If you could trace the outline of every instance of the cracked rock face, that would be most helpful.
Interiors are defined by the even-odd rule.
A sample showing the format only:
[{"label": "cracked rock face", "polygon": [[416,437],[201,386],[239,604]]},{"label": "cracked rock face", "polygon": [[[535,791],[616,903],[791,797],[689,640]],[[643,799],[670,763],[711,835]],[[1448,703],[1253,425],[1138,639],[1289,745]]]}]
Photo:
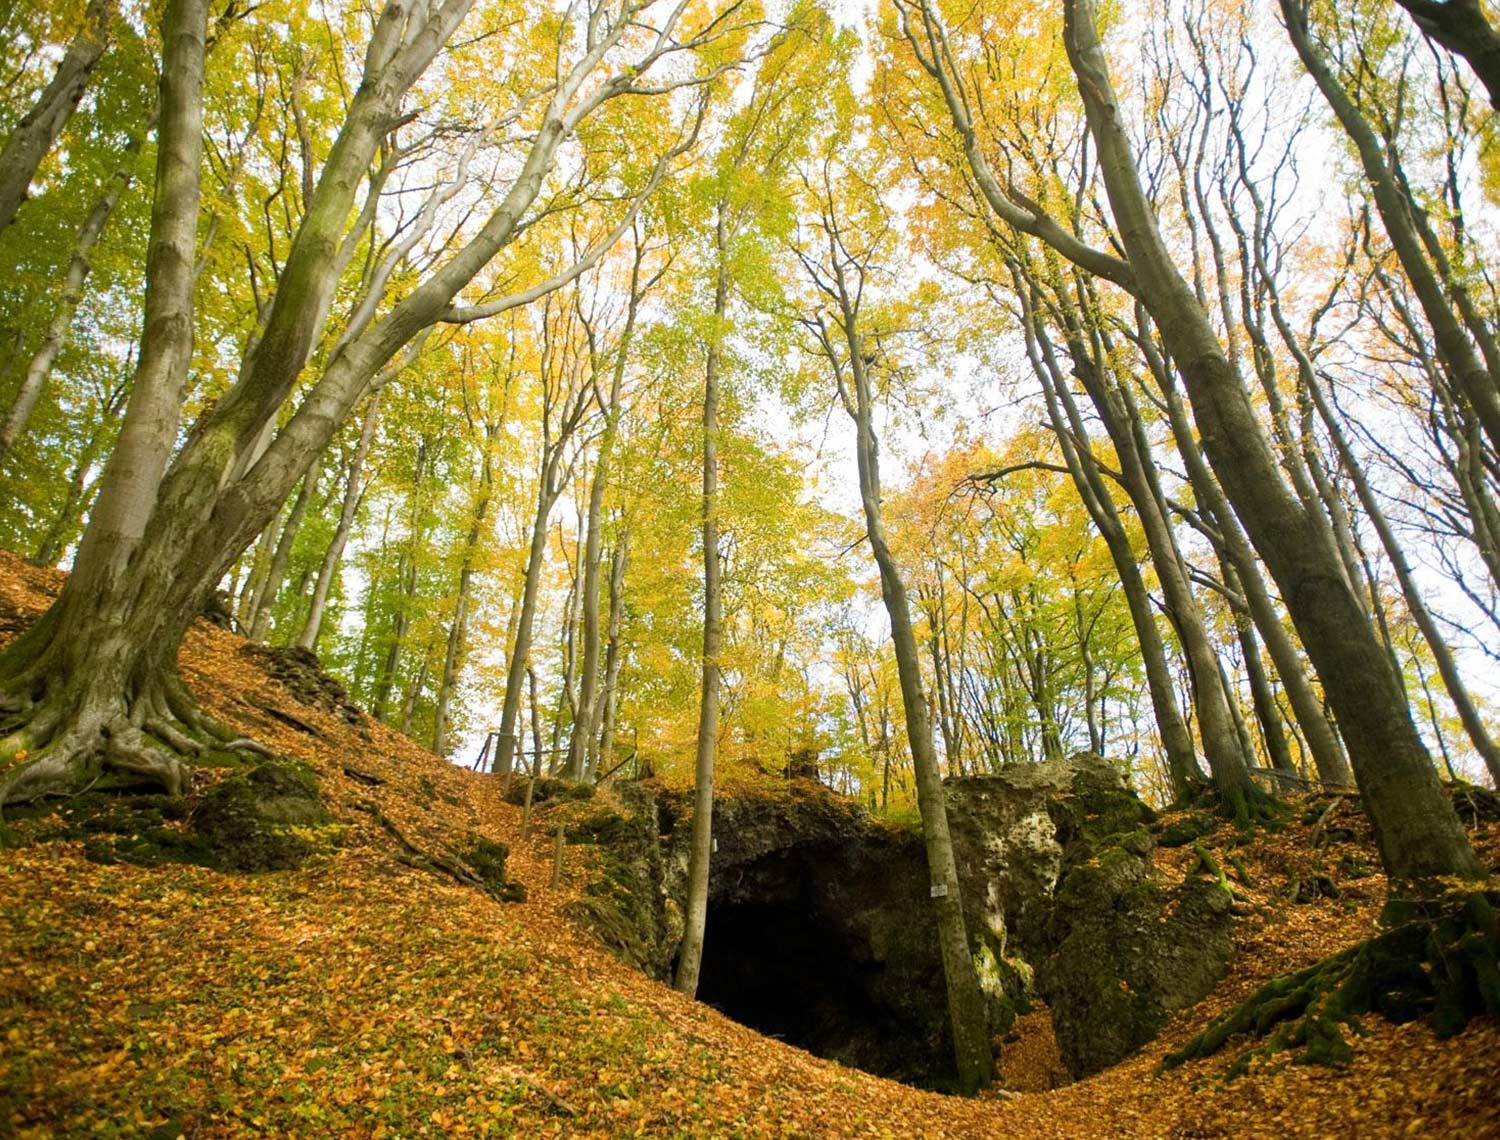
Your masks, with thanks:
[{"label": "cracked rock face", "polygon": [[[1011,767],[995,775],[948,780],[948,808],[971,942],[995,1033],[1002,1033],[1033,997],[1041,996],[1051,1009],[1064,1061],[1077,1077],[1113,1064],[1154,1037],[1170,1011],[1199,1000],[1223,975],[1230,948],[1228,898],[1213,884],[1168,885],[1153,867],[1148,809],[1107,761],[1083,754],[1068,761]],[[716,802],[709,917],[700,997],[747,1024],[858,1068],[932,1087],[944,1087],[952,1078],[945,995],[920,833],[872,818],[857,802],[800,780],[785,792],[727,795]],[[621,956],[657,978],[670,976],[680,938],[690,825],[688,796],[641,783],[590,805],[568,836],[595,848],[602,872],[574,913]]]}]

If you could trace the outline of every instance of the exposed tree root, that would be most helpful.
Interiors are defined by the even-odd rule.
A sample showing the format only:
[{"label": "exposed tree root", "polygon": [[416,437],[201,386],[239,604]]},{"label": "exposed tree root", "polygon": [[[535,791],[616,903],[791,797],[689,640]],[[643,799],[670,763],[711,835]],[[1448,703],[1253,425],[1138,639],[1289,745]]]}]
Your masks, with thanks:
[{"label": "exposed tree root", "polygon": [[507,881],[503,864],[509,850],[503,845],[476,839],[464,857],[427,850],[413,841],[372,800],[353,801],[351,806],[372,816],[378,824],[400,844],[403,850],[400,861],[418,869],[445,875],[466,886],[476,887],[503,901],[524,901],[527,892],[522,884]]},{"label": "exposed tree root", "polygon": [[69,795],[109,774],[123,777],[129,782],[159,786],[171,796],[183,795],[191,783],[191,764],[210,748],[270,757],[272,751],[255,740],[234,735],[199,708],[174,677],[126,708],[124,701],[40,700],[7,719],[0,755],[13,763],[0,774],[0,806],[57,795]]},{"label": "exposed tree root", "polygon": [[1244,1072],[1253,1058],[1285,1049],[1300,1049],[1299,1062],[1341,1065],[1353,1057],[1343,1029],[1359,1030],[1357,1018],[1372,1011],[1400,1024],[1426,1015],[1439,1037],[1456,1035],[1475,1015],[1500,1016],[1500,892],[1466,887],[1434,900],[1404,904],[1412,913],[1398,925],[1367,941],[1295,973],[1270,982],[1163,1061],[1164,1069],[1216,1053],[1241,1035],[1265,1040],[1242,1051],[1224,1074],[1229,1079]]},{"label": "exposed tree root", "polygon": [[1244,830],[1260,825],[1274,824],[1286,819],[1286,806],[1273,795],[1251,783],[1225,791],[1212,784],[1205,785],[1189,805],[1210,812]]}]

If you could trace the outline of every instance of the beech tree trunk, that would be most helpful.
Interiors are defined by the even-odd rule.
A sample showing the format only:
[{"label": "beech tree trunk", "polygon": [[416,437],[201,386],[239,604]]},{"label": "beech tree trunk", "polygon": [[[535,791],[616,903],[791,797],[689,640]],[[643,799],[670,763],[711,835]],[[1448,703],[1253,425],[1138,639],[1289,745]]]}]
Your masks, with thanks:
[{"label": "beech tree trunk", "polygon": [[114,12],[113,0],[90,0],[79,31],[67,48],[52,79],[13,129],[0,151],[0,232],[11,224],[19,207],[25,199],[38,168],[78,106],[92,71],[105,50]]},{"label": "beech tree trunk", "polygon": [[1397,888],[1450,875],[1476,877],[1482,870],[1416,729],[1399,680],[1346,577],[1325,522],[1296,499],[1283,480],[1241,381],[1230,364],[1211,321],[1174,265],[1143,187],[1098,36],[1093,0],[1065,0],[1065,38],[1069,59],[1076,73],[1105,186],[1138,297],[1152,314],[1166,347],[1185,380],[1205,450],[1227,496],[1276,581],[1337,714],[1388,874]]},{"label": "beech tree trunk", "polygon": [[1361,466],[1349,445],[1339,422],[1315,380],[1310,393],[1364,510],[1374,527],[1395,573],[1408,609],[1429,647],[1445,687],[1474,748],[1479,754],[1496,787],[1500,789],[1500,750],[1469,692],[1453,654],[1419,590],[1404,552]]},{"label": "beech tree trunk", "polygon": [[945,797],[921,675],[919,649],[912,625],[908,598],[897,562],[886,540],[881,512],[878,449],[872,422],[872,399],[863,348],[853,328],[847,326],[856,423],[859,478],[868,541],[880,575],[882,595],[889,618],[911,751],[946,985],[949,1014],[960,1086],[969,1093],[992,1083],[995,1074],[983,995],[971,956],[953,847],[948,825]]},{"label": "beech tree trunk", "polygon": [[157,161],[140,351],[124,424],[102,478],[100,493],[71,574],[55,606],[0,655],[0,689],[5,693],[8,725],[0,753],[36,755],[0,778],[0,804],[73,787],[83,772],[98,764],[156,781],[176,794],[185,786],[187,770],[178,757],[150,748],[146,733],[180,743],[185,737],[178,723],[200,723],[176,676],[175,653],[190,616],[161,603],[161,581],[172,568],[154,565],[146,539],[156,491],[175,443],[181,398],[193,347],[192,273],[200,195],[199,170],[202,152],[202,90],[207,14],[207,0],[171,0],[163,15]]},{"label": "beech tree trunk", "polygon": [[[1457,278],[1398,173],[1397,162],[1338,79],[1312,36],[1305,0],[1280,0],[1280,7],[1295,50],[1356,149],[1387,237],[1433,334],[1436,353],[1456,388],[1467,396],[1493,449],[1500,450],[1500,347],[1487,320],[1478,313],[1465,285]],[[1466,11],[1479,6],[1471,1],[1458,4],[1429,5],[1447,9],[1451,28],[1466,25],[1476,34],[1482,24],[1487,32],[1482,49],[1476,42],[1476,59],[1500,75],[1500,44],[1481,12]],[[1412,12],[1424,4],[1404,4]]]},{"label": "beech tree trunk", "polygon": [[[1297,775],[1297,767],[1292,757],[1285,733],[1284,725],[1266,669],[1260,655],[1260,646],[1247,607],[1237,603],[1233,605],[1233,618],[1244,661],[1253,704],[1266,752],[1274,769],[1292,775]],[[1242,594],[1241,582],[1229,559],[1221,554],[1220,563],[1226,589]]]},{"label": "beech tree trunk", "polygon": [[605,422],[598,446],[587,511],[587,534],[582,560],[581,600],[583,645],[579,667],[578,705],[568,746],[567,777],[574,780],[592,780],[593,774],[591,760],[597,757],[597,745],[602,711],[599,690],[601,646],[599,609],[605,491],[608,486],[619,424],[621,398],[630,347],[641,297],[640,280],[644,247],[638,240],[631,271],[626,317],[611,370],[610,386],[603,410]]},{"label": "beech tree trunk", "polygon": [[363,490],[363,471],[379,417],[380,395],[377,391],[369,400],[364,417],[358,442],[348,470],[338,524],[320,565],[306,619],[297,641],[298,647],[311,651],[316,650],[329,594],[355,521]]},{"label": "beech tree trunk", "polygon": [[[1120,463],[1123,485],[1139,519],[1166,602],[1166,609],[1187,660],[1204,752],[1227,814],[1235,818],[1249,818],[1260,793],[1252,782],[1236,726],[1229,693],[1225,692],[1218,658],[1169,521],[1138,410],[1122,385],[1110,383],[1087,345],[1078,314],[1062,288],[1053,289],[1064,321],[1068,356],[1114,446]],[[1034,332],[1045,356],[1053,351],[1044,327],[1038,324]]]},{"label": "beech tree trunk", "polygon": [[1196,496],[1206,506],[1214,520],[1227,555],[1237,571],[1251,615],[1273,661],[1312,756],[1320,780],[1334,786],[1353,786],[1354,778],[1344,748],[1303,665],[1299,652],[1269,593],[1253,549],[1217,478],[1206,464],[1169,369],[1152,347],[1143,319],[1141,333],[1146,359],[1162,393],[1178,450]]},{"label": "beech tree trunk", "polygon": [[689,996],[696,995],[704,945],[712,848],[713,785],[718,733],[720,676],[719,657],[722,638],[722,608],[718,516],[718,421],[723,324],[727,308],[729,284],[724,211],[721,205],[716,218],[715,245],[717,260],[712,326],[706,350],[702,428],[702,550],[704,578],[704,612],[701,669],[700,710],[696,743],[694,799],[684,933],[674,987]]},{"label": "beech tree trunk", "polygon": [[[1203,781],[1190,732],[1178,707],[1166,652],[1137,554],[1131,546],[1109,490],[1095,463],[1085,425],[1061,376],[1054,371],[1055,363],[1041,356],[1030,321],[1025,321],[1031,365],[1042,385],[1049,418],[1077,490],[1109,550],[1121,583],[1141,653],[1155,721],[1166,753],[1169,780],[1175,801],[1185,802],[1197,793]],[[1032,311],[1028,300],[1018,288],[1027,315]]]},{"label": "beech tree trunk", "polygon": [[306,517],[312,497],[316,493],[318,470],[315,464],[303,479],[299,492],[280,534],[265,578],[258,587],[258,596],[252,608],[252,618],[249,635],[252,640],[264,641],[269,631],[276,599],[279,594],[289,566],[293,547]]},{"label": "beech tree trunk", "polygon": [[[508,189],[462,244],[389,308],[382,308],[386,281],[436,222],[438,207],[462,185],[462,176],[431,191],[422,213],[370,274],[322,368],[284,421],[281,417],[325,332],[337,285],[375,219],[379,178],[373,179],[368,209],[353,208],[378,150],[402,116],[406,95],[467,16],[474,0],[442,0],[415,6],[388,0],[373,23],[362,74],[287,254],[259,336],[231,388],[203,415],[168,468],[180,414],[181,383],[191,345],[191,286],[201,150],[202,10],[196,0],[182,0],[167,7],[158,170],[140,367],[126,419],[70,584],[56,605],[2,658],[0,698],[9,715],[10,734],[0,748],[29,755],[0,785],[0,799],[74,785],[105,735],[99,716],[80,714],[64,693],[82,686],[116,711],[165,691],[150,711],[170,707],[189,728],[213,731],[176,678],[175,657],[185,631],[212,589],[277,512],[361,398],[415,359],[433,326],[481,319],[548,294],[588,270],[631,223],[642,199],[636,196],[624,222],[560,274],[520,292],[474,306],[455,305],[455,297],[524,228],[561,146],[604,101],[640,92],[633,78],[683,45],[670,35],[676,13],[624,71],[607,59],[634,23],[598,27],[599,41],[557,78]],[[183,765],[175,755],[143,762],[144,736],[133,723],[107,735],[108,750],[173,790],[181,787]],[[153,733],[176,755],[196,747],[189,735],[158,715]],[[659,158],[642,193],[657,185],[671,160],[692,144],[692,134]],[[607,81],[588,86],[605,69],[616,70]],[[196,62],[178,41],[196,42]]]},{"label": "beech tree trunk", "polygon": [[449,708],[457,683],[458,675],[467,646],[467,634],[475,563],[493,495],[494,477],[493,448],[501,426],[499,418],[485,422],[480,489],[475,502],[462,556],[454,614],[446,641],[442,673],[439,683],[434,718],[433,752],[445,756],[448,747]]},{"label": "beech tree trunk", "polygon": [[620,530],[611,559],[609,594],[608,641],[605,656],[604,677],[601,698],[601,724],[595,753],[588,763],[592,774],[607,771],[614,766],[613,759],[618,707],[618,682],[625,655],[622,634],[624,607],[624,579],[628,562],[628,531]]},{"label": "beech tree trunk", "polygon": [[1397,0],[1401,7],[1409,12],[1420,29],[1434,41],[1465,59],[1483,84],[1496,111],[1500,111],[1500,33],[1487,17],[1481,0]]},{"label": "beech tree trunk", "polygon": [[0,461],[4,460],[24,433],[58,356],[64,348],[92,266],[92,255],[114,210],[134,179],[134,159],[139,155],[144,135],[136,135],[126,146],[124,159],[80,228],[63,280],[56,308],[39,345],[29,360],[17,388],[17,394],[0,427]]},{"label": "beech tree trunk", "polygon": [[573,393],[565,404],[561,423],[554,438],[550,433],[554,398],[545,375],[543,408],[544,438],[538,473],[537,499],[519,605],[515,613],[515,630],[511,645],[496,753],[497,757],[496,771],[504,774],[511,770],[518,742],[517,728],[530,651],[551,511],[562,489],[565,470],[563,454],[589,403],[581,393]]}]

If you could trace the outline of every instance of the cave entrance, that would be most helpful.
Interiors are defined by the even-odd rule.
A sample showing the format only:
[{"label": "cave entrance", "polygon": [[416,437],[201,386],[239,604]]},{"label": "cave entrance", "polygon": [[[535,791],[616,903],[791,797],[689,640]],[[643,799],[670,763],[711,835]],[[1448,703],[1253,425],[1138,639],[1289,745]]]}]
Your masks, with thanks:
[{"label": "cave entrance", "polygon": [[930,987],[926,970],[915,986],[901,963],[888,963],[874,952],[868,927],[847,909],[847,892],[828,889],[828,864],[780,854],[738,876],[733,890],[710,900],[698,997],[741,1024],[845,1065],[926,1088],[949,1088],[955,1081],[944,1024],[933,1025]]}]

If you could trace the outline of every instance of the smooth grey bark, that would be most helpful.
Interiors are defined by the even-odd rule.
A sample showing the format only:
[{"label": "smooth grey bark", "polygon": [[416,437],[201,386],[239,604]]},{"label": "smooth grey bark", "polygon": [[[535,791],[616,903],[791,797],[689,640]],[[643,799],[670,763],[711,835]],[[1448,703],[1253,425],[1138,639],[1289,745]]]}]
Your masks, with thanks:
[{"label": "smooth grey bark", "polygon": [[[446,0],[414,6],[391,0],[376,19],[365,55],[363,78],[319,176],[253,347],[246,353],[236,384],[201,418],[168,468],[169,448],[138,486],[135,519],[145,537],[120,546],[106,528],[91,525],[85,538],[122,553],[108,566],[131,625],[116,645],[121,667],[110,677],[111,655],[75,656],[90,637],[77,638],[60,600],[10,652],[11,668],[0,672],[0,693],[13,712],[11,740],[32,756],[7,778],[6,788],[74,785],[104,734],[99,722],[75,715],[70,688],[84,683],[130,695],[158,691],[180,719],[207,735],[215,730],[182,686],[175,659],[187,628],[216,584],[282,507],[300,478],[364,396],[414,360],[434,326],[482,319],[546,295],[590,269],[630,225],[643,200],[694,141],[707,102],[690,101],[687,128],[657,162],[618,226],[563,271],[516,293],[471,306],[454,304],[459,294],[525,227],[561,146],[604,102],[624,96],[656,96],[705,83],[731,64],[705,75],[645,77],[659,61],[717,41],[730,32],[721,21],[689,37],[672,36],[682,8],[670,9],[631,60],[615,60],[611,53],[642,26],[634,20],[588,23],[577,57],[538,98],[542,107],[512,181],[487,216],[466,232],[466,241],[389,308],[382,308],[383,287],[409,245],[437,225],[436,207],[463,182],[462,175],[432,191],[414,226],[370,276],[371,289],[356,297],[342,332],[284,424],[282,415],[316,344],[321,343],[335,289],[377,215],[380,175],[371,159],[403,118],[405,95],[458,28],[473,0]],[[180,389],[138,417],[127,416],[126,430],[175,439]],[[92,624],[104,619],[111,598],[75,575],[67,604]],[[191,754],[193,739],[155,717],[172,752]],[[159,783],[180,788],[181,766],[175,758],[152,769]],[[354,199],[370,175],[366,208],[354,211]],[[118,752],[126,738],[109,736],[109,747]]]},{"label": "smooth grey bark", "polygon": [[1405,187],[1395,159],[1332,70],[1312,36],[1305,4],[1298,0],[1278,0],[1294,48],[1356,150],[1386,235],[1431,329],[1438,358],[1451,377],[1454,387],[1465,394],[1477,415],[1492,448],[1500,451],[1500,345],[1466,289],[1448,266],[1446,256]]},{"label": "smooth grey bark", "polygon": [[1238,575],[1248,609],[1272,659],[1314,761],[1320,780],[1334,786],[1353,786],[1354,778],[1345,749],[1302,663],[1301,656],[1270,595],[1254,551],[1217,477],[1207,465],[1168,365],[1155,350],[1144,313],[1139,313],[1139,344],[1165,404],[1177,449],[1196,496],[1206,507],[1216,525],[1217,537]]},{"label": "smooth grey bark", "polygon": [[493,418],[483,424],[483,435],[480,486],[473,508],[462,554],[454,613],[445,642],[444,657],[435,706],[432,750],[439,755],[445,755],[448,747],[449,710],[463,658],[467,650],[467,634],[475,564],[494,492],[494,446],[502,424],[502,418]]},{"label": "smooth grey bark", "polygon": [[261,533],[255,544],[248,571],[236,602],[235,620],[241,629],[248,630],[253,619],[254,608],[264,583],[269,573],[274,550],[276,527],[268,526]]},{"label": "smooth grey bark", "polygon": [[1500,112],[1500,33],[1488,18],[1480,0],[1396,0],[1408,12],[1422,32],[1436,42],[1466,60],[1487,91],[1492,106]]},{"label": "smooth grey bark", "polygon": [[[1062,450],[1068,471],[1095,525],[1104,540],[1120,578],[1140,650],[1157,729],[1167,755],[1168,775],[1175,801],[1186,801],[1196,794],[1203,781],[1191,735],[1179,709],[1166,652],[1137,554],[1132,548],[1112,496],[1093,457],[1088,432],[1063,379],[1053,371],[1057,363],[1042,356],[1033,331],[1034,319],[1023,319],[1033,371],[1041,382],[1050,422]],[[1018,287],[1024,314],[1033,313],[1028,296]]]},{"label": "smooth grey bark", "polygon": [[[1245,607],[1236,604],[1233,608],[1233,618],[1244,661],[1254,709],[1264,747],[1274,769],[1294,775],[1298,772],[1285,733],[1284,723],[1262,659],[1253,621]],[[1232,563],[1226,557],[1221,557],[1221,569],[1227,590],[1238,591],[1241,585]]]},{"label": "smooth grey bark", "polygon": [[959,1088],[971,1093],[994,1082],[994,1062],[984,998],[971,953],[946,808],[946,800],[921,673],[920,650],[913,627],[908,592],[883,527],[878,447],[873,421],[874,392],[868,368],[872,357],[859,325],[868,253],[856,257],[844,244],[829,192],[823,206],[819,240],[826,240],[825,263],[800,250],[796,251],[812,284],[832,304],[836,329],[830,330],[822,314],[801,319],[817,340],[837,388],[839,401],[855,425],[858,477],[867,540],[878,569],[883,602],[889,619],[916,786],[942,963]]},{"label": "smooth grey bark", "polygon": [[387,705],[396,683],[416,595],[420,565],[420,552],[425,548],[428,517],[424,484],[427,479],[431,448],[431,438],[423,436],[418,445],[412,483],[407,503],[408,527],[406,539],[402,544],[395,575],[397,590],[391,613],[390,638],[375,681],[371,703],[371,713],[377,719],[384,720]]},{"label": "smooth grey bark", "polygon": [[28,361],[16,389],[17,394],[0,427],[0,463],[7,456],[24,433],[58,357],[64,348],[92,266],[92,256],[109,219],[134,178],[136,160],[145,136],[137,135],[126,144],[124,161],[112,176],[80,228],[64,275],[55,310],[39,345]]},{"label": "smooth grey bark", "polygon": [[[538,470],[536,499],[519,604],[515,612],[515,630],[511,643],[496,754],[496,772],[510,773],[518,741],[517,728],[530,652],[551,512],[564,486],[572,464],[564,461],[566,451],[591,402],[591,396],[581,390],[561,394],[555,391],[543,365],[542,447]],[[560,394],[562,398],[561,417],[554,430],[553,418]],[[544,347],[544,363],[550,352]]]},{"label": "smooth grey bark", "polygon": [[718,421],[723,328],[729,294],[727,235],[723,203],[716,213],[714,243],[716,263],[712,326],[706,343],[701,431],[702,449],[701,530],[704,594],[699,721],[696,740],[694,799],[684,931],[674,987],[689,996],[696,995],[704,944],[712,847],[713,786],[718,734],[720,681],[719,657],[722,640],[722,602],[718,515]]},{"label": "smooth grey bark", "polygon": [[1349,444],[1338,418],[1315,379],[1309,392],[1364,511],[1374,527],[1396,576],[1408,609],[1427,643],[1447,691],[1474,748],[1478,752],[1496,787],[1500,787],[1500,751],[1464,682],[1462,673],[1415,580],[1405,553],[1362,467]]},{"label": "smooth grey bark", "polygon": [[598,445],[587,510],[586,537],[582,561],[581,603],[583,644],[579,669],[578,706],[569,743],[565,772],[570,780],[589,780],[593,779],[602,709],[599,694],[601,644],[599,611],[605,493],[609,482],[618,433],[624,378],[641,298],[641,272],[645,246],[638,237],[631,269],[626,315],[611,370],[608,394],[601,402],[605,421]]},{"label": "smooth grey bark", "polygon": [[317,487],[319,471],[315,464],[303,478],[300,489],[278,538],[273,556],[265,578],[258,587],[258,595],[252,607],[253,618],[250,627],[250,640],[263,641],[269,631],[275,602],[286,576],[293,548],[301,529]]},{"label": "smooth grey bark", "polygon": [[565,778],[581,782],[590,778],[589,765],[590,742],[596,738],[598,723],[598,690],[601,648],[599,601],[604,497],[608,478],[606,444],[610,442],[610,428],[606,426],[592,476],[585,523],[586,535],[582,560],[579,605],[581,613],[582,643],[579,666],[578,698],[569,738],[567,759],[564,768]]},{"label": "smooth grey bark", "polygon": [[972,1092],[991,1083],[995,1074],[982,993],[971,956],[952,842],[948,827],[944,790],[922,687],[918,646],[912,626],[908,597],[897,564],[886,539],[881,515],[878,447],[872,423],[873,403],[863,347],[852,321],[852,311],[846,311],[845,335],[848,341],[861,493],[868,542],[879,570],[883,598],[890,622],[911,752],[938,929],[960,1087]]},{"label": "smooth grey bark", "polygon": [[[1214,782],[1232,816],[1243,815],[1256,794],[1235,724],[1229,695],[1224,689],[1218,655],[1209,635],[1202,609],[1191,587],[1183,558],[1170,524],[1137,407],[1122,384],[1111,384],[1096,363],[1097,357],[1084,342],[1076,322],[1068,332],[1068,355],[1117,452],[1125,491],[1141,524],[1166,604],[1167,615],[1177,633],[1187,664],[1199,721],[1199,733]],[[1045,354],[1053,352],[1044,328],[1038,325],[1037,336]]]},{"label": "smooth grey bark", "polygon": [[407,689],[403,697],[400,726],[401,733],[410,737],[412,731],[412,726],[417,706],[430,674],[429,663],[431,644],[429,643],[423,650],[417,675]]},{"label": "smooth grey bark", "polygon": [[1097,30],[1093,0],[1065,0],[1065,44],[1076,78],[1134,291],[1154,318],[1167,349],[1185,381],[1206,454],[1228,498],[1277,583],[1337,715],[1387,872],[1397,889],[1451,875],[1474,877],[1482,871],[1412,720],[1400,681],[1346,578],[1325,521],[1298,502],[1283,479],[1239,377],[1234,372],[1211,321],[1176,268],[1144,191]]},{"label": "smooth grey bark", "polygon": [[114,9],[113,0],[90,0],[78,32],[69,44],[52,78],[13,129],[0,150],[0,232],[12,223],[19,207],[25,200],[38,168],[76,109],[86,88],[91,73],[106,48]]},{"label": "smooth grey bark", "polygon": [[66,548],[82,531],[86,514],[98,489],[100,476],[95,466],[110,437],[110,431],[126,401],[130,388],[128,378],[122,378],[107,391],[98,415],[91,427],[87,442],[75,460],[64,500],[39,541],[33,557],[35,564],[55,567]]},{"label": "smooth grey bark", "polygon": [[610,563],[608,629],[601,699],[600,729],[595,754],[589,763],[592,773],[606,772],[613,768],[613,754],[619,703],[619,678],[626,654],[622,639],[625,577],[628,564],[628,531],[620,529]]},{"label": "smooth grey bark", "polygon": [[[557,700],[554,714],[550,721],[550,750],[552,771],[560,775],[566,770],[568,752],[562,745],[563,726],[576,724],[578,711],[575,684],[578,662],[578,643],[581,575],[580,566],[582,550],[585,540],[585,528],[580,516],[574,534],[574,556],[569,565],[569,587],[565,595],[560,624],[561,636],[561,656]],[[557,537],[559,548],[563,548],[567,537],[559,521]]]},{"label": "smooth grey bark", "polygon": [[[137,367],[121,432],[101,479],[99,496],[68,581],[53,608],[0,655],[0,673],[10,715],[0,753],[34,752],[37,757],[0,777],[0,805],[73,785],[80,774],[96,763],[155,779],[175,795],[185,786],[186,768],[175,756],[148,748],[142,727],[164,736],[179,735],[168,724],[176,694],[163,680],[159,645],[150,640],[155,615],[141,610],[135,591],[134,565],[142,556],[157,489],[175,443],[181,397],[193,350],[193,267],[199,206],[202,145],[202,92],[207,16],[207,0],[171,0],[163,14],[157,167],[147,255],[143,324]],[[45,689],[46,706],[33,708],[28,690]]]},{"label": "smooth grey bark", "polygon": [[380,395],[379,391],[369,399],[355,451],[349,465],[338,523],[320,565],[307,616],[296,643],[301,648],[315,652],[323,621],[329,594],[355,521],[363,493],[363,472],[379,417]]}]

